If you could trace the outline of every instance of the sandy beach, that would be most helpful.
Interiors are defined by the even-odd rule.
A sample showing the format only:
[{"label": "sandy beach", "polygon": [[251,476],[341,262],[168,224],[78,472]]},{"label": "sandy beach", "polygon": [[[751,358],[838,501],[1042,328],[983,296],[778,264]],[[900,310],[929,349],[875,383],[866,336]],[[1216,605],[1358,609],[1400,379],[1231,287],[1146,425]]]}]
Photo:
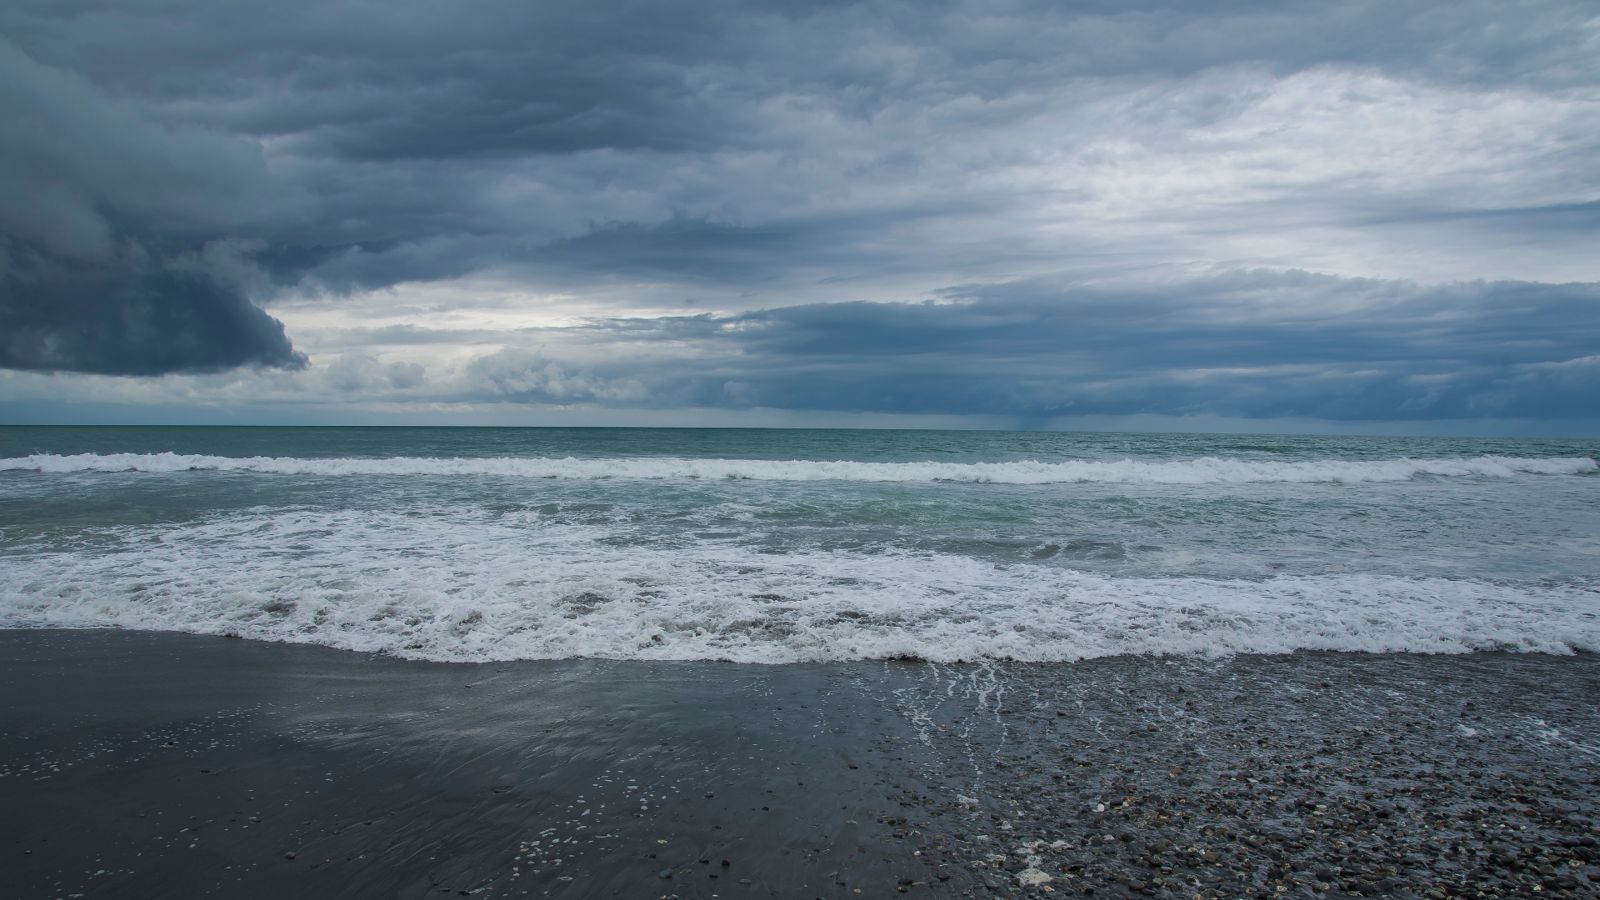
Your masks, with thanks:
[{"label": "sandy beach", "polygon": [[1045,895],[1118,896],[1588,896],[1595,890],[1600,796],[1600,664],[1593,656],[1304,654],[1203,659],[1117,658],[1072,664],[936,666],[908,661],[786,666],[579,661],[467,665],[421,663],[308,647],[157,633],[40,630],[0,632],[0,801],[9,812],[0,827],[13,897],[519,897],[817,897]]}]

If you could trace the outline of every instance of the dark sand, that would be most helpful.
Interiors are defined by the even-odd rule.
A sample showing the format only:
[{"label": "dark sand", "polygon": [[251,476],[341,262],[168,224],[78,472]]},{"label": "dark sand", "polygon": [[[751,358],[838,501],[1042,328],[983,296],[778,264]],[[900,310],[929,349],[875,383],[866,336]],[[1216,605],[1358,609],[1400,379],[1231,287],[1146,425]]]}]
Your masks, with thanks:
[{"label": "dark sand", "polygon": [[416,663],[322,649],[179,635],[11,630],[0,635],[0,894],[17,897],[637,897],[1130,896],[1600,896],[1600,661],[1593,657],[1306,654],[1214,660],[1110,659],[1067,665],[940,666],[903,662],[764,667],[708,663],[530,662],[471,666]]}]

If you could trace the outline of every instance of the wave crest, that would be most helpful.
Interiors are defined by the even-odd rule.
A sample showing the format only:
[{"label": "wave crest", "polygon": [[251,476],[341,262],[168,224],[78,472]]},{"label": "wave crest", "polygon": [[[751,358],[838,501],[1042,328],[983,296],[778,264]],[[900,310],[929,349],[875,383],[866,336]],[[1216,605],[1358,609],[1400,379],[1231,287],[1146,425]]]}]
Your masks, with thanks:
[{"label": "wave crest", "polygon": [[647,480],[674,479],[781,481],[946,482],[1013,484],[1104,483],[1197,485],[1287,482],[1398,482],[1423,476],[1499,478],[1523,475],[1581,475],[1597,471],[1597,461],[1588,457],[1527,458],[1494,456],[1424,459],[1282,461],[1220,457],[1165,461],[1097,460],[986,462],[890,462],[676,458],[426,457],[342,458],[232,457],[169,453],[44,455],[0,459],[0,470],[58,473],[102,472],[171,473],[206,471],[308,476],[484,476],[526,478]]}]

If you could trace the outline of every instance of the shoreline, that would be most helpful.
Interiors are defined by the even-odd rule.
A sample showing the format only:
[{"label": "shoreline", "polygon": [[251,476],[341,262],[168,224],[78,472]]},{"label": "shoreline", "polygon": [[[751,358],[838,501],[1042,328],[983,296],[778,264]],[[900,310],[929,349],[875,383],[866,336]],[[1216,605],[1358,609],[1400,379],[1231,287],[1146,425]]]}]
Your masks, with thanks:
[{"label": "shoreline", "polygon": [[0,632],[0,801],[8,810],[0,835],[16,896],[754,897],[991,896],[1319,896],[1586,895],[1600,885],[1600,657],[1496,653],[1439,656],[1321,652],[1214,658],[1111,657],[1071,663],[734,663],[576,660],[465,664],[420,662],[314,647],[157,632],[31,629]]}]

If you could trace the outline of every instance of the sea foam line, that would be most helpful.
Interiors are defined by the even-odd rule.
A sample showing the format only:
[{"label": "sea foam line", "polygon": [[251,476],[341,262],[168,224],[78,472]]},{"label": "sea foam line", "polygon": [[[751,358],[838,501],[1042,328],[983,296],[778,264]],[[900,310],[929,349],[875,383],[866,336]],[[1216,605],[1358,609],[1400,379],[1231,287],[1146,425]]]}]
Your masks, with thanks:
[{"label": "sea foam line", "polygon": [[340,458],[232,457],[169,453],[41,455],[0,459],[0,471],[34,471],[47,474],[93,472],[173,473],[207,471],[309,476],[488,476],[528,478],[645,480],[678,479],[784,481],[917,482],[937,481],[1010,484],[1089,483],[1207,484],[1274,482],[1398,482],[1420,477],[1510,477],[1520,475],[1582,475],[1597,471],[1597,461],[1588,457],[1522,458],[1486,455],[1467,458],[1282,461],[1218,457],[1166,461],[1096,460],[985,462],[889,462],[675,458],[429,457]]}]

